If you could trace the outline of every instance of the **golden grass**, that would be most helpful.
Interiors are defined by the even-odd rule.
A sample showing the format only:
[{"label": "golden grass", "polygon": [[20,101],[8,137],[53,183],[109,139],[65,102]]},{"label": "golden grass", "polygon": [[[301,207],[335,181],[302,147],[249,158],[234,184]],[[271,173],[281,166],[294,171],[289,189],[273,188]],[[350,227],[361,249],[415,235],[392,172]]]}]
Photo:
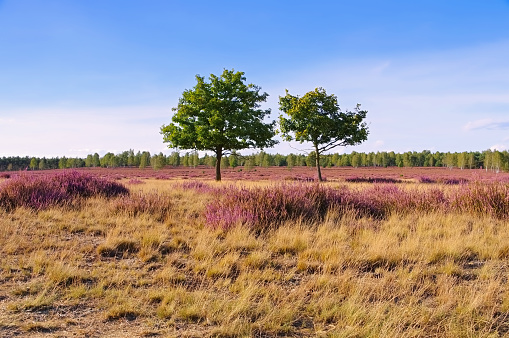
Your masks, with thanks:
[{"label": "golden grass", "polygon": [[[173,182],[146,179],[146,184],[132,186],[140,194],[162,194],[171,200],[171,209],[162,217],[154,217],[148,212],[135,215],[116,210],[116,200],[91,199],[79,210],[53,209],[36,213],[22,208],[9,213],[0,211],[0,336],[43,334],[90,336],[312,336],[362,337],[397,336],[419,337],[434,336],[456,337],[471,336],[497,337],[509,334],[509,287],[507,280],[509,269],[509,221],[441,213],[394,215],[383,221],[332,212],[321,223],[290,222],[260,235],[240,226],[227,231],[213,230],[205,226],[202,211],[212,196],[175,187]],[[426,189],[417,184],[414,189]]]}]

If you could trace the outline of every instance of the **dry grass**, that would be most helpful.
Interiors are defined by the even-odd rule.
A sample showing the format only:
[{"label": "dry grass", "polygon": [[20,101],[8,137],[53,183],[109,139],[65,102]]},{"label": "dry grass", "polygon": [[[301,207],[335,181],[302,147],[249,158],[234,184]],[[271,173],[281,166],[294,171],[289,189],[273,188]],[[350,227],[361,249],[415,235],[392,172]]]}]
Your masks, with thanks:
[{"label": "dry grass", "polygon": [[[359,218],[353,213],[331,212],[320,223],[288,222],[260,234],[240,226],[226,231],[207,228],[203,214],[205,205],[215,197],[198,191],[187,191],[163,180],[144,180],[145,184],[130,185],[133,198],[151,198],[153,208],[162,207],[163,211],[149,208],[123,209],[119,207],[120,199],[108,200],[97,198],[89,200],[78,210],[54,208],[38,212],[20,208],[10,212],[0,212],[0,336],[26,335],[89,336],[322,336],[355,337],[401,336],[416,337],[437,336],[453,337],[474,336],[493,337],[509,335],[509,243],[509,221],[456,213],[394,214],[386,219]],[[416,185],[404,189],[427,189]],[[169,203],[158,204],[156,197]]]}]

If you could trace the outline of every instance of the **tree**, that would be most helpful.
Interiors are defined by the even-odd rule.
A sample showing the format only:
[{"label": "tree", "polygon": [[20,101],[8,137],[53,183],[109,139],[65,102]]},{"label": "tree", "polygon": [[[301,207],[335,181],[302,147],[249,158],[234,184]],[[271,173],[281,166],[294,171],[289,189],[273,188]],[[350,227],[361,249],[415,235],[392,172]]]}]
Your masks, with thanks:
[{"label": "tree", "polygon": [[88,154],[85,160],[85,166],[87,167],[91,167],[92,165],[93,159],[93,155],[89,154],[89,156]]},{"label": "tree", "polygon": [[172,116],[172,124],[161,126],[161,133],[169,148],[193,149],[214,152],[216,159],[216,180],[221,181],[221,160],[223,156],[232,151],[250,148],[260,148],[271,147],[278,142],[273,140],[275,121],[264,124],[263,119],[270,113],[270,109],[264,110],[260,109],[260,103],[266,101],[268,93],[260,93],[260,87],[250,84],[245,84],[244,73],[225,69],[220,77],[211,74],[209,78],[210,82],[205,81],[204,77],[196,76],[197,83],[193,89],[184,91],[177,107],[172,110],[177,112]]},{"label": "tree", "polygon": [[38,162],[36,158],[34,157],[33,157],[30,162],[29,167],[30,165],[31,170],[35,170],[38,166]]},{"label": "tree", "polygon": [[180,164],[180,156],[179,152],[173,151],[175,152],[172,152],[168,160],[168,164],[169,164],[173,166],[179,166]]},{"label": "tree", "polygon": [[43,170],[46,169],[46,163],[45,158],[42,158],[39,162],[38,167],[39,165],[39,170]]},{"label": "tree", "polygon": [[360,110],[360,105],[358,104],[354,111],[341,112],[335,94],[327,95],[323,88],[318,88],[305,94],[302,98],[291,95],[286,89],[286,95],[279,98],[279,104],[280,110],[287,114],[290,118],[286,118],[280,115],[280,127],[284,138],[289,141],[293,139],[300,142],[311,142],[314,148],[317,171],[319,181],[322,181],[320,166],[320,154],[336,147],[341,146],[356,145],[367,139],[368,131],[367,125],[363,121],[366,116],[367,111]]},{"label": "tree", "polygon": [[141,154],[139,168],[141,169],[145,169],[148,164],[149,164],[150,160],[150,153],[146,151],[145,151]]},{"label": "tree", "polygon": [[238,165],[238,155],[234,150],[231,155],[230,155],[228,159],[229,161],[229,166],[233,168],[236,168]]},{"label": "tree", "polygon": [[93,167],[97,167],[100,166],[100,158],[98,153],[94,153],[92,160],[92,165]]},{"label": "tree", "polygon": [[61,169],[65,169],[67,166],[67,159],[64,155],[64,157],[60,158],[58,162],[58,168]]},{"label": "tree", "polygon": [[150,158],[150,163],[153,170],[158,170],[163,169],[166,164],[166,159],[165,155],[161,152],[160,151],[159,155],[155,155]]}]

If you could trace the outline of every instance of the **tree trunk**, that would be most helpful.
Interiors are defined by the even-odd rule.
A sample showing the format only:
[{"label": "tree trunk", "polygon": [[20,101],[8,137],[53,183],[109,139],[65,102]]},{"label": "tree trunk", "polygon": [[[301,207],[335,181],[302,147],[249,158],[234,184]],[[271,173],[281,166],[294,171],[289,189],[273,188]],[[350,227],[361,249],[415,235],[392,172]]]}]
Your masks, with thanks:
[{"label": "tree trunk", "polygon": [[222,147],[218,147],[216,150],[216,175],[215,180],[217,181],[221,181],[221,167],[222,151]]},{"label": "tree trunk", "polygon": [[323,181],[321,173],[320,162],[320,160],[318,146],[319,145],[315,144],[315,154],[316,164],[318,176],[319,183]]}]

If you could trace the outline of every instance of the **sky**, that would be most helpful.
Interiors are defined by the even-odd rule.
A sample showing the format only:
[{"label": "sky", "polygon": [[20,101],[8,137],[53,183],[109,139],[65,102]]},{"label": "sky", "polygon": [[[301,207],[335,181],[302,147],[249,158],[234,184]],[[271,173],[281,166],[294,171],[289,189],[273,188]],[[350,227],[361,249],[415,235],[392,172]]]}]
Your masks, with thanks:
[{"label": "sky", "polygon": [[[324,87],[328,94],[335,94],[342,110],[352,110],[358,102],[368,112],[366,120],[370,131],[367,141],[357,146],[336,148],[332,152],[411,151],[482,151],[488,149],[509,150],[509,0],[460,1],[450,0],[264,1],[86,0],[0,0],[0,156],[85,157],[89,154],[135,150],[170,153],[160,133],[161,126],[169,123],[182,92],[196,85],[195,75],[221,74],[224,68],[245,72],[246,83],[254,83],[270,96],[262,107],[272,109],[270,120],[279,118],[278,99],[288,89],[291,94],[301,96],[317,87]],[[285,154],[310,149],[308,144],[282,142],[267,152]]]}]

